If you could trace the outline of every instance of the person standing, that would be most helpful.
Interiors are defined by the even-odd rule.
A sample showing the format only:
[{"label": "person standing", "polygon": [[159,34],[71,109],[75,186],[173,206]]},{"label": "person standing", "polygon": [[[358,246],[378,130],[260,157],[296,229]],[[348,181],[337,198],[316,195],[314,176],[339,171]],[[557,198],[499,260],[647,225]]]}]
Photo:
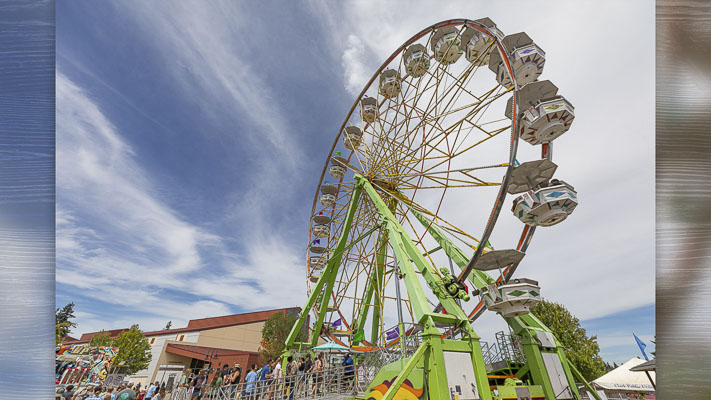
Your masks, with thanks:
[{"label": "person standing", "polygon": [[241,368],[239,363],[235,363],[234,365],[234,369],[230,376],[231,390],[231,398],[233,398],[237,397],[235,393],[238,393],[240,381],[241,379]]},{"label": "person standing", "polygon": [[158,394],[153,397],[153,400],[167,400],[166,391],[165,387],[161,386],[159,390],[158,389]]},{"label": "person standing", "polygon": [[353,360],[350,355],[350,353],[346,353],[345,357],[341,365],[344,366],[344,389],[347,390],[352,387],[353,380],[354,376],[354,364]]},{"label": "person standing", "polygon": [[85,399],[87,400],[103,400],[100,396],[102,389],[100,386],[96,386],[93,391],[93,395],[90,396]]},{"label": "person standing", "polygon": [[245,378],[246,385],[245,390],[245,396],[249,399],[253,399],[255,396],[255,383],[257,380],[257,375],[255,371],[257,366],[253,364],[249,370]]},{"label": "person standing", "polygon": [[136,393],[133,389],[134,385],[131,381],[126,388],[116,394],[116,399],[119,400],[135,400],[136,398]]},{"label": "person standing", "polygon": [[314,382],[312,390],[312,396],[319,394],[320,396],[320,386],[323,380],[322,376],[323,372],[323,353],[320,353],[318,357],[315,360],[313,366],[313,378]]},{"label": "person standing", "polygon": [[187,387],[190,379],[191,371],[192,373],[191,369],[187,369],[186,371],[181,378],[178,385],[180,387]]},{"label": "person standing", "polygon": [[200,399],[204,389],[206,388],[206,378],[205,371],[200,371],[198,375],[194,378],[190,385],[193,390],[191,397],[191,399]]},{"label": "person standing", "polygon": [[66,386],[65,390],[62,394],[62,398],[66,400],[71,400],[74,394],[73,389],[74,389],[74,385],[69,385],[67,386]]},{"label": "person standing", "polygon": [[218,369],[215,373],[210,383],[209,396],[208,394],[209,398],[213,399],[218,396],[219,391],[220,386],[221,388],[222,382],[222,375],[220,370]]},{"label": "person standing", "polygon": [[146,400],[149,400],[153,398],[154,393],[156,390],[158,386],[158,382],[156,380],[156,382],[150,385],[146,392],[145,397]]},{"label": "person standing", "polygon": [[298,370],[298,366],[296,361],[293,356],[289,356],[287,359],[285,384],[288,388],[288,392],[289,400],[293,400],[294,396],[295,384],[296,377]]}]

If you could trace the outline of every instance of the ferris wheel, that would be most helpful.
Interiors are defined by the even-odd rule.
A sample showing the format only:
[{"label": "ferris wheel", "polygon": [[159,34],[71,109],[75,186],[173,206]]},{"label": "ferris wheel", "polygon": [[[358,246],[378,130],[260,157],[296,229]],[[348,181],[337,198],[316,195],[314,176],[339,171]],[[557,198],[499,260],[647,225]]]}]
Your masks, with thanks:
[{"label": "ferris wheel", "polygon": [[[536,228],[556,225],[567,218],[579,203],[573,186],[552,177],[558,167],[552,160],[552,142],[570,128],[574,118],[574,108],[550,81],[540,79],[546,60],[545,52],[524,32],[505,36],[489,18],[472,21],[463,19],[439,22],[417,33],[394,51],[368,81],[346,116],[327,155],[314,198],[305,256],[309,305],[314,323],[313,344],[319,336],[360,351],[390,346],[409,330],[417,329],[423,311],[451,314],[460,306],[471,322],[487,308],[508,318],[523,315],[540,299],[540,289],[534,280],[512,278],[527,249]],[[490,241],[509,193],[514,196],[511,212],[521,223],[521,234],[494,246]],[[457,328],[443,320],[436,324],[443,332]],[[445,305],[441,295],[451,297],[458,307]]]}]

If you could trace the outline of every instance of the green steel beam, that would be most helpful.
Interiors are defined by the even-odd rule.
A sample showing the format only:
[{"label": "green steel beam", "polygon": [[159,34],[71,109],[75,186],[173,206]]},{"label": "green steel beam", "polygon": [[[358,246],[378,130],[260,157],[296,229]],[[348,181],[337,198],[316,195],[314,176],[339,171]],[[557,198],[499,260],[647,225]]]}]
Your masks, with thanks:
[{"label": "green steel beam", "polygon": [[[381,275],[384,268],[384,249],[387,243],[387,230],[383,230],[377,246],[376,263],[372,268],[370,277],[368,281],[365,295],[362,301],[358,319],[353,330],[354,334],[363,330],[368,314],[370,308],[370,304],[374,291],[376,291],[375,302],[373,306],[374,321],[375,331],[379,326],[375,323],[377,314],[379,320],[380,303],[379,303],[382,279]],[[353,346],[359,343],[354,341]],[[373,341],[370,343],[374,344],[377,342]],[[377,340],[377,337],[372,339]]]},{"label": "green steel beam", "polygon": [[[429,350],[424,353],[424,367],[427,373],[427,384],[429,397],[445,399],[450,397],[447,380],[444,358],[445,348],[455,348],[470,354],[475,374],[475,380],[482,400],[490,400],[491,396],[479,339],[470,324],[467,315],[457,303],[442,287],[441,280],[433,266],[429,264],[399,223],[396,218],[367,179],[356,174],[355,179],[360,184],[376,206],[389,233],[389,241],[397,261],[400,273],[403,277],[410,299],[411,306],[419,323],[423,325],[423,346],[428,344]],[[451,341],[444,341],[435,325],[435,321],[452,323],[460,327],[465,335],[461,341],[469,346],[458,345]],[[418,271],[442,304],[448,311],[447,315],[433,312],[430,308],[417,275]],[[400,382],[394,382],[385,398],[391,399],[411,369],[399,375]],[[414,367],[414,363],[411,359],[407,366]]]},{"label": "green steel beam", "polygon": [[[412,208],[409,208],[411,212],[422,225],[427,229],[429,234],[436,240],[439,245],[452,260],[462,269],[462,266],[466,267],[471,257],[469,257],[437,228],[433,223],[421,214]],[[475,285],[477,289],[481,289],[496,281],[483,271],[476,270],[472,270],[469,276],[470,281]]]},{"label": "green steel beam", "polygon": [[398,265],[408,290],[412,307],[419,321],[423,321],[426,316],[434,316],[438,314],[431,311],[412,264],[414,263],[420,273],[443,305],[448,310],[449,314],[457,318],[459,326],[473,333],[469,325],[467,316],[452,297],[444,295],[439,289],[440,281],[433,267],[429,265],[397,220],[375,189],[366,178],[356,174],[355,179],[364,189],[375,205],[384,221],[389,232],[390,242],[398,261]]},{"label": "green steel beam", "polygon": [[392,400],[399,389],[427,350],[429,346],[425,343],[422,343],[416,351],[411,357],[405,365],[401,372],[383,396],[381,400]]},{"label": "green steel beam", "polygon": [[602,400],[598,393],[596,392],[582,375],[572,363],[571,362],[570,367],[574,376],[584,385],[590,394],[592,396],[597,400]]},{"label": "green steel beam", "polygon": [[351,196],[348,212],[347,212],[340,237],[334,250],[334,254],[329,260],[326,270],[322,275],[319,281],[326,279],[327,281],[320,306],[317,319],[312,333],[311,346],[315,346],[320,335],[327,308],[329,303],[329,297],[332,292],[338,270],[340,266],[342,255],[346,245],[357,206],[362,189],[362,185],[356,185]]},{"label": "green steel beam", "polygon": [[[551,333],[550,329],[546,326],[532,313],[518,317],[504,318],[516,335],[520,336],[523,350],[527,360],[528,367],[535,384],[541,385],[547,397],[555,398],[553,389],[544,364],[535,331],[539,330]],[[447,237],[429,220],[409,206],[411,212],[445,251],[448,256],[462,269],[466,268],[470,258]],[[575,368],[569,363],[562,347],[556,338],[556,352],[565,371],[568,382],[576,398],[580,398],[574,378],[569,367]],[[480,290],[496,281],[483,271],[473,270],[469,276],[470,281]]]}]

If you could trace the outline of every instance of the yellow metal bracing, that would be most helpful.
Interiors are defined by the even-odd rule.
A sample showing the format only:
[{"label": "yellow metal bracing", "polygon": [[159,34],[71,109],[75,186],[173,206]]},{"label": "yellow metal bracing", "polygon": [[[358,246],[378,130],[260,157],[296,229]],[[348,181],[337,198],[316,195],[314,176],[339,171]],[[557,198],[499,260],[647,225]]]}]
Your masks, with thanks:
[{"label": "yellow metal bracing", "polygon": [[[488,197],[492,207],[503,175],[509,166],[511,121],[504,117],[504,109],[512,88],[506,89],[498,85],[488,69],[468,63],[464,58],[451,66],[434,62],[420,79],[409,76],[402,60],[396,55],[387,67],[397,70],[401,77],[399,96],[385,99],[376,89],[378,78],[373,79],[373,90],[365,91],[378,103],[377,117],[373,123],[362,122],[358,112],[353,112],[346,125],[358,126],[362,132],[360,144],[354,151],[345,150],[342,144],[344,135],[341,131],[325,164],[327,170],[336,149],[342,149],[347,175],[338,182],[329,182],[338,188],[335,205],[327,208],[320,205],[317,196],[314,205],[314,215],[321,213],[330,217],[331,237],[321,239],[321,244],[332,252],[348,218],[349,197],[355,186],[353,173],[365,177],[384,201],[396,200],[399,204],[391,211],[430,264],[437,265],[439,254],[433,251],[422,227],[409,219],[406,208],[411,207],[430,218],[438,227],[469,248],[476,249],[480,242],[469,231],[483,228],[491,208],[481,210],[478,221],[467,221],[467,226],[458,226],[450,221],[460,221],[455,213],[443,212],[442,205],[447,194],[464,193],[473,198]],[[366,321],[365,331],[378,331],[381,344],[386,330],[394,325],[392,312],[395,308],[394,286],[397,280],[393,269],[394,261],[390,242],[382,258],[385,269],[381,281],[371,281],[378,255],[377,247],[384,228],[380,227],[356,242],[365,233],[382,222],[375,206],[367,195],[358,200],[346,242],[349,246],[340,257],[340,265],[333,282],[333,290],[324,322],[327,326],[337,320],[342,320],[337,333],[351,338],[357,325]],[[412,304],[407,292],[403,291],[401,300],[409,323],[415,323]],[[379,311],[374,321],[361,313],[372,313],[375,308]],[[431,34],[424,34],[419,42],[426,44],[431,40]],[[307,268],[307,274],[321,275]],[[367,291],[372,291],[371,298],[364,298]],[[324,180],[332,180],[325,172]],[[310,291],[314,283],[307,282]],[[440,274],[436,267],[433,274]]]}]

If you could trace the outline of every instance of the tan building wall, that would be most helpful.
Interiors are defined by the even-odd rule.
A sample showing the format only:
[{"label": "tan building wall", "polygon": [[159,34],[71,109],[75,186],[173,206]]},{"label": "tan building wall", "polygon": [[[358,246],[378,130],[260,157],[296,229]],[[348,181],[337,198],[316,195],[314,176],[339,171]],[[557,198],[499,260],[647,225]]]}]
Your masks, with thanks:
[{"label": "tan building wall", "polygon": [[254,323],[212,329],[202,330],[198,338],[197,345],[203,346],[237,350],[257,352],[260,346],[262,336],[261,332],[265,322],[256,322]]},{"label": "tan building wall", "polygon": [[159,357],[156,364],[157,367],[154,370],[150,378],[150,382],[154,382],[156,379],[159,371],[157,366],[166,365],[184,365],[186,370],[190,367],[190,364],[192,359],[189,357],[169,353],[165,351],[166,348],[169,343],[184,344],[192,344],[178,341],[171,340],[169,341],[165,341]]}]

